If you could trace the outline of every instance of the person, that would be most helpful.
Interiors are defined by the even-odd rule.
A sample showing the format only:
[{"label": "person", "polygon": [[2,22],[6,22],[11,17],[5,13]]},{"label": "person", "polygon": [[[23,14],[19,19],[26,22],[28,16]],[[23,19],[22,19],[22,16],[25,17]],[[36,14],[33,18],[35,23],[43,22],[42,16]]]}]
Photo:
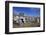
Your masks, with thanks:
[{"label": "person", "polygon": [[24,22],[23,18],[22,20],[21,18],[22,22],[23,24]]}]

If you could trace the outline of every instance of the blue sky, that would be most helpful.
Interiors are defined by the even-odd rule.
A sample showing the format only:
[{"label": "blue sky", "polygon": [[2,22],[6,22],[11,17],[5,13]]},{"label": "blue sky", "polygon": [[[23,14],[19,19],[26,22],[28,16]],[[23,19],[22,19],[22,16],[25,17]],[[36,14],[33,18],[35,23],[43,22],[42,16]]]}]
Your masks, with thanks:
[{"label": "blue sky", "polygon": [[40,8],[33,8],[29,7],[31,8],[27,7],[13,7],[13,10],[14,14],[19,13],[23,13],[27,16],[40,16]]}]

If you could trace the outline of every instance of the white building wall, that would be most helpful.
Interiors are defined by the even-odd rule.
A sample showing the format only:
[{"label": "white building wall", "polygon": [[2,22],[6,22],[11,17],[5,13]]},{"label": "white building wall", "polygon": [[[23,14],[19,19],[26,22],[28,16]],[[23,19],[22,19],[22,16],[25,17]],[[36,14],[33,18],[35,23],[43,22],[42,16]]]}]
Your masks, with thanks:
[{"label": "white building wall", "polygon": [[20,16],[14,16],[14,21],[18,22],[16,23],[22,22],[21,19],[23,19],[24,23],[26,22],[25,17],[22,16],[18,17]]}]

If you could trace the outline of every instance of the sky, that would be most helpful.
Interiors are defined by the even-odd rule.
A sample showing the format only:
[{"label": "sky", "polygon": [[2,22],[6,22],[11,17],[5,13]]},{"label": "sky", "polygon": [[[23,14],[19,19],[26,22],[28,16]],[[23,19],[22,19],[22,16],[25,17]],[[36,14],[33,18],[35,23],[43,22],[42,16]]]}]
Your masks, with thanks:
[{"label": "sky", "polygon": [[28,8],[30,7],[13,7],[13,12],[14,14],[18,13],[16,14],[23,13],[27,16],[40,16],[40,8],[36,8],[32,7]]}]

